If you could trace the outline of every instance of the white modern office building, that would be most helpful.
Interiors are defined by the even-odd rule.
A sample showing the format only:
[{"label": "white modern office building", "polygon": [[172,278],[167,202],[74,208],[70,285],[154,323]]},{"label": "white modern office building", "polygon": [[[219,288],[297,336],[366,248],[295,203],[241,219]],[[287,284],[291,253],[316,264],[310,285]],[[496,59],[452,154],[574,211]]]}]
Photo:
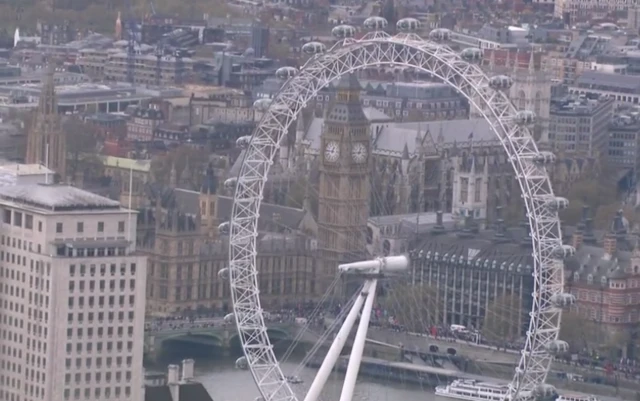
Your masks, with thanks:
[{"label": "white modern office building", "polygon": [[17,401],[62,401],[66,400],[95,401],[138,401],[142,400],[144,378],[142,366],[145,295],[146,259],[135,252],[135,213],[121,207],[119,203],[71,186],[32,184],[0,186],[0,327],[0,400]]}]

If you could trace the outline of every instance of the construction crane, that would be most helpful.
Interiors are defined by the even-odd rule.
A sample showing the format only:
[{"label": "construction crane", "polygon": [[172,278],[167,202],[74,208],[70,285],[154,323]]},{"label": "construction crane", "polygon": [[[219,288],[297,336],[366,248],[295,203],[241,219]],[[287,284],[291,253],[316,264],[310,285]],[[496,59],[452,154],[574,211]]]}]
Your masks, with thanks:
[{"label": "construction crane", "polygon": [[164,55],[164,47],[160,44],[156,46],[155,51],[156,58],[155,77],[155,83],[159,88],[161,81],[161,65],[162,59]]},{"label": "construction crane", "polygon": [[126,11],[127,15],[126,24],[125,24],[127,32],[127,82],[133,85],[135,82],[135,53],[137,32],[137,28],[136,23],[132,9],[130,0],[125,0]]},{"label": "construction crane", "polygon": [[176,68],[175,77],[175,83],[179,85],[183,83],[183,71],[184,67],[183,58],[183,54],[184,50],[182,49],[175,49],[174,53],[175,61],[175,70]]}]

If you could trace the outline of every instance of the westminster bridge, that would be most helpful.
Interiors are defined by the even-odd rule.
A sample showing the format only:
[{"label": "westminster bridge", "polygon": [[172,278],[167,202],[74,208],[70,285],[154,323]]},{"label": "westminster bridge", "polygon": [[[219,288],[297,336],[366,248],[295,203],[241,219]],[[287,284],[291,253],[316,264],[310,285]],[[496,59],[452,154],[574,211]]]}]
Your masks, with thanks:
[{"label": "westminster bridge", "polygon": [[[367,347],[378,349],[399,350],[401,344],[406,353],[423,356],[427,355],[435,359],[464,360],[497,364],[514,365],[519,357],[519,353],[514,351],[508,352],[479,344],[472,344],[464,342],[452,342],[447,340],[396,332],[372,327],[368,330]],[[227,351],[231,349],[240,349],[240,339],[234,324],[226,324],[221,320],[208,324],[180,325],[176,327],[154,327],[146,329],[144,344],[146,355],[153,358],[165,347],[171,347],[180,343],[213,348],[223,351]],[[312,345],[317,343],[321,336],[309,328],[292,321],[285,322],[267,322],[267,332],[273,344],[289,344],[295,339],[300,343]],[[329,346],[333,337],[326,340]]]}]

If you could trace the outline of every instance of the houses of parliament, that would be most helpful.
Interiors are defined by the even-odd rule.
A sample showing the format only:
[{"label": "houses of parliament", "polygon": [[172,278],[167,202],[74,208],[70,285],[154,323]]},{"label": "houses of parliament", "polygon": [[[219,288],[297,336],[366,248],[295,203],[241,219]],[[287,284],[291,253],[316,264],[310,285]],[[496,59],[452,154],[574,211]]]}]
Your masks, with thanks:
[{"label": "houses of parliament", "polygon": [[[366,237],[368,217],[370,156],[369,122],[360,104],[360,86],[355,76],[345,76],[336,87],[336,97],[327,114],[322,139],[323,150],[319,170],[318,211],[317,220],[309,208],[295,208],[266,202],[261,207],[260,214],[257,261],[262,300],[265,308],[293,306],[302,302],[315,300],[324,294],[336,276],[337,264],[366,257]],[[187,310],[208,310],[225,311],[230,309],[227,281],[219,276],[219,271],[227,265],[228,238],[218,232],[218,225],[230,217],[233,199],[224,195],[212,167],[208,167],[199,191],[179,189],[179,173],[173,169],[168,187],[152,185],[147,188],[149,203],[138,215],[139,247],[149,256],[147,288],[148,313],[155,315],[167,315]]]},{"label": "houses of parliament", "polygon": [[[331,98],[321,116],[303,111],[272,169],[272,178],[260,212],[257,262],[262,301],[266,309],[288,306],[319,299],[336,279],[337,264],[391,252],[405,252],[426,240],[431,226],[440,226],[436,211],[443,210],[450,222],[470,218],[483,222],[495,221],[497,206],[509,204],[519,194],[502,151],[485,121],[476,119],[434,121],[427,123],[398,123],[380,111],[362,105],[360,95],[362,88],[357,78],[351,75],[341,78],[331,89]],[[182,183],[193,180],[173,167],[167,184],[156,182],[134,186],[136,193],[130,194],[128,184],[123,181],[120,199],[134,198],[138,211],[138,250],[148,256],[147,311],[149,315],[164,316],[191,311],[230,311],[228,280],[218,274],[227,264],[228,238],[218,232],[218,225],[230,218],[233,200],[230,191],[221,184],[221,175],[210,164],[202,175],[198,189],[183,188]],[[66,176],[66,145],[57,108],[53,75],[50,71],[27,141],[26,162],[47,163],[62,180],[72,182],[74,178]],[[571,181],[578,172],[565,161],[559,161],[557,175]],[[303,194],[298,205],[288,201],[302,190]],[[241,157],[227,175],[236,176]],[[305,185],[300,184],[300,177],[305,177]],[[415,242],[417,234],[424,237]]]}]

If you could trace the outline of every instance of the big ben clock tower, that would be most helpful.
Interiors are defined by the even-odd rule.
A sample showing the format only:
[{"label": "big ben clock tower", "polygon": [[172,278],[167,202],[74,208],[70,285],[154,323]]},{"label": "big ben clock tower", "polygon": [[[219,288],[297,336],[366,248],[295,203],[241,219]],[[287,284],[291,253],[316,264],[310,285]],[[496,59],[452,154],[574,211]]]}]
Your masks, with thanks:
[{"label": "big ben clock tower", "polygon": [[338,264],[366,258],[366,233],[369,205],[370,145],[369,122],[363,111],[360,100],[361,87],[355,75],[342,76],[335,88],[335,97],[326,114],[321,137],[320,162],[318,229],[318,244],[320,252],[322,270],[320,274],[326,280],[321,284],[325,290],[337,273]]}]

